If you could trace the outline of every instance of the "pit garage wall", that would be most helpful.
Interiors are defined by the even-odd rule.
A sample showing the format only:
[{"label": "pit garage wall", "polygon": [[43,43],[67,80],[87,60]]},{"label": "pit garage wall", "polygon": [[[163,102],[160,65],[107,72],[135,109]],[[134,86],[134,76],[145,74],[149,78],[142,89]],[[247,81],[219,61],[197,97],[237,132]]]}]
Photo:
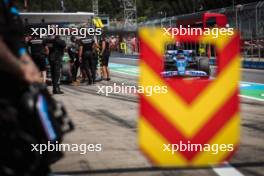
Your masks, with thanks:
[{"label": "pit garage wall", "polygon": [[[254,59],[253,61],[251,57],[250,59],[243,59],[242,64],[243,68],[259,69],[264,69],[264,61],[262,60],[257,59],[259,58],[254,58]],[[216,65],[216,59],[212,58],[211,60],[210,58],[210,65]]]}]

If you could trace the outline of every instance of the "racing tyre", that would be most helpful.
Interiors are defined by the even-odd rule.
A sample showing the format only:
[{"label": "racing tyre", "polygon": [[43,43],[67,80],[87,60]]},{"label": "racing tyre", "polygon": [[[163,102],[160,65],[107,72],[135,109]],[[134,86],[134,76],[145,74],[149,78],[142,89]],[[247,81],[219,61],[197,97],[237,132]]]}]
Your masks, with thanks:
[{"label": "racing tyre", "polygon": [[209,59],[205,58],[200,58],[198,61],[198,70],[206,72],[209,76],[210,74],[210,72]]}]

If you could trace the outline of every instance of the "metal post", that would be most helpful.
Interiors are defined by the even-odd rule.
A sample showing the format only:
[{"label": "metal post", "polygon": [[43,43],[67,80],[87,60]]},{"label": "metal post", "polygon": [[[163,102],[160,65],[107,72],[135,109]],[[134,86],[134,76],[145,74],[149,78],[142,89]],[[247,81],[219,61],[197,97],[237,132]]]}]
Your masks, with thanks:
[{"label": "metal post", "polygon": [[260,62],[261,52],[260,45],[259,38],[257,43],[258,45],[258,56]]},{"label": "metal post", "polygon": [[240,4],[239,3],[236,7],[236,28],[239,29],[240,27],[240,25],[238,23],[238,10],[242,10],[241,9],[243,6]]},{"label": "metal post", "polygon": [[256,23],[256,36],[258,33],[258,7],[260,3],[259,1],[256,6],[256,11],[255,9],[256,15],[256,19],[255,17]]},{"label": "metal post", "polygon": [[137,15],[136,0],[123,0],[124,12],[124,27],[130,27],[134,28],[137,27]]},{"label": "metal post", "polygon": [[64,3],[64,0],[60,0],[61,9],[64,13],[66,11]]},{"label": "metal post", "polygon": [[93,10],[93,14],[94,12],[95,16],[98,16],[99,14],[98,4],[98,0],[93,0],[92,4]]},{"label": "metal post", "polygon": [[[253,31],[251,29],[250,33],[251,43],[251,61],[253,57]],[[251,20],[249,24],[250,26],[251,28]]]}]

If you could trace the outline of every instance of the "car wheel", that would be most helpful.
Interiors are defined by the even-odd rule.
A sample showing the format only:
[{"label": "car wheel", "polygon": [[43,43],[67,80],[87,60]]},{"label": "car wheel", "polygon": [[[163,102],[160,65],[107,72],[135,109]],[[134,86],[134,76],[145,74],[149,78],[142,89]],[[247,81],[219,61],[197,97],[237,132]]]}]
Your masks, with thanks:
[{"label": "car wheel", "polygon": [[205,58],[200,58],[198,61],[198,70],[206,72],[209,76],[210,74],[210,70],[209,59]]}]

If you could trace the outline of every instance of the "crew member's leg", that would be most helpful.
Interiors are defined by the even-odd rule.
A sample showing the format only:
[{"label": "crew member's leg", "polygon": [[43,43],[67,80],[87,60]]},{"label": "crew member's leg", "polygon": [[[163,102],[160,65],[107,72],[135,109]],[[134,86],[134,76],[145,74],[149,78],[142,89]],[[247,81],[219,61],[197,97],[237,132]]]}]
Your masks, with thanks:
[{"label": "crew member's leg", "polygon": [[52,81],[53,89],[53,93],[56,94],[61,94],[64,93],[60,90],[59,83],[61,71],[61,64],[60,59],[61,59],[59,55],[57,54],[53,54],[50,59],[51,61],[50,60],[51,68]]},{"label": "crew member's leg", "polygon": [[47,78],[46,69],[46,65],[45,56],[43,55],[42,57],[42,55],[38,58],[39,60],[39,67],[41,75],[42,81],[44,83],[46,83],[46,76]]},{"label": "crew member's leg", "polygon": [[73,81],[76,81],[77,79],[78,67],[79,69],[80,64],[78,59],[75,59],[75,60],[73,64],[73,71],[72,75],[73,77]]},{"label": "crew member's leg", "polygon": [[59,58],[56,62],[55,67],[55,82],[54,80],[55,84],[55,89],[56,87],[55,91],[55,94],[63,94],[63,93],[60,89],[60,84],[61,68],[61,64],[60,60],[62,60],[61,56],[56,57]]},{"label": "crew member's leg", "polygon": [[84,55],[83,59],[84,69],[86,75],[88,80],[87,84],[89,85],[92,84],[92,77],[90,69],[90,61],[89,61],[91,57],[90,58],[90,53],[88,52],[87,51]]},{"label": "crew member's leg", "polygon": [[100,76],[100,80],[103,80],[104,75],[103,70],[103,63],[102,58],[103,60],[102,55],[98,54],[98,62],[99,66],[98,73]]},{"label": "crew member's leg", "polygon": [[40,70],[39,75],[43,82],[42,73],[41,75],[42,71],[41,73],[43,66],[40,64],[42,64],[41,61],[41,55],[37,54],[33,54],[35,55],[32,55],[32,59],[35,64],[39,70],[39,72]]},{"label": "crew member's leg", "polygon": [[53,88],[53,92],[54,92],[56,88],[55,87],[55,65],[54,61],[50,60],[50,67],[51,79]]},{"label": "crew member's leg", "polygon": [[110,75],[108,67],[109,59],[109,55],[110,57],[109,53],[104,53],[103,56],[103,67],[104,79],[108,81],[110,80]]},{"label": "crew member's leg", "polygon": [[92,83],[94,83],[96,78],[96,65],[97,65],[95,56],[92,54],[90,54],[90,59],[89,57],[90,64],[89,62],[91,73],[92,79]]}]

